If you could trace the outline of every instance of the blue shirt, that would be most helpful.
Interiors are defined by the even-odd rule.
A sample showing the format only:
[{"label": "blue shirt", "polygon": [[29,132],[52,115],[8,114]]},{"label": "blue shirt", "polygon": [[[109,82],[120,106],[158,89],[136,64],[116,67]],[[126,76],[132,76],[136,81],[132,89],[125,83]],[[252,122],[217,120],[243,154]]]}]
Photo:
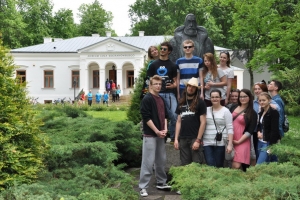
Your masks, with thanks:
[{"label": "blue shirt", "polygon": [[96,101],[99,102],[101,101],[101,97],[102,95],[98,92],[97,94],[96,92],[95,98],[96,96]]},{"label": "blue shirt", "polygon": [[103,95],[104,101],[108,101],[109,95],[107,93]]},{"label": "blue shirt", "polygon": [[92,96],[93,96],[91,92],[89,92],[87,96],[88,96],[88,100],[92,100]]},{"label": "blue shirt", "polygon": [[283,126],[285,113],[284,110],[285,105],[283,101],[279,95],[278,94],[274,96],[273,95],[272,100],[273,100],[277,103],[280,109],[279,111],[278,109],[279,115],[279,131],[281,135],[282,138],[284,135]]}]

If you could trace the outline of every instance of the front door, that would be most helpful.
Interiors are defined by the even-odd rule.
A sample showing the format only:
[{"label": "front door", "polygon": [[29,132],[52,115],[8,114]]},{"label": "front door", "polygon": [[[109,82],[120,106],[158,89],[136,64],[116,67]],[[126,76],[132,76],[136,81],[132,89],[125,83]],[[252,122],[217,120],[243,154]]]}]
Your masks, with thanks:
[{"label": "front door", "polygon": [[116,70],[109,70],[109,81],[113,80],[116,84],[117,86],[117,81],[116,83],[117,79],[116,74]]}]

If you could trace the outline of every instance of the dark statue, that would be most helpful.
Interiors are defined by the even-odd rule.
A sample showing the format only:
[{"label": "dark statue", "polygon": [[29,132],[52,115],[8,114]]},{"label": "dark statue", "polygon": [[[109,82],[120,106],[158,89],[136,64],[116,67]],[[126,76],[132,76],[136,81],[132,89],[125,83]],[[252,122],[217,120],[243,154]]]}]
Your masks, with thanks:
[{"label": "dark statue", "polygon": [[188,39],[189,39],[193,40],[195,44],[194,55],[203,58],[204,54],[209,52],[214,54],[214,46],[211,40],[208,36],[207,30],[203,27],[197,25],[196,18],[194,14],[188,14],[185,19],[184,25],[177,27],[174,32],[174,36],[170,41],[171,45],[173,46],[173,50],[171,53],[169,57],[171,61],[176,62],[177,59],[185,56],[182,46],[182,42]]}]

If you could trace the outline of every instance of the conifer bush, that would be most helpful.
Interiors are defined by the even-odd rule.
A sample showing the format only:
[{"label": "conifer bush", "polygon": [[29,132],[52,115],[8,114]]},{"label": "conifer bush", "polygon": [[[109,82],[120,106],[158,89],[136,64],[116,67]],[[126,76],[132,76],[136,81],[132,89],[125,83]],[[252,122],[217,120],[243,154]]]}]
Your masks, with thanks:
[{"label": "conifer bush", "polygon": [[12,57],[8,55],[9,51],[4,47],[2,46],[2,42],[0,39],[0,87],[1,91],[0,100],[0,105],[1,109],[0,116],[0,153],[0,190],[7,188],[15,183],[30,183],[37,179],[37,174],[43,167],[43,161],[44,155],[47,151],[47,146],[45,136],[41,132],[39,128],[42,122],[35,117],[35,112],[32,108],[26,95],[25,83],[21,85],[18,78],[13,78],[16,68],[13,63]]}]

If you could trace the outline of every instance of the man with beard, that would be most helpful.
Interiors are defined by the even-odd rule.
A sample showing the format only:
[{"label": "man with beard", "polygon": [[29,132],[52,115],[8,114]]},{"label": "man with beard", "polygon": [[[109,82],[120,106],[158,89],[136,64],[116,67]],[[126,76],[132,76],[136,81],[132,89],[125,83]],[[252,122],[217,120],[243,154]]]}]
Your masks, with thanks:
[{"label": "man with beard", "polygon": [[197,78],[192,77],[188,82],[179,103],[176,113],[178,115],[176,125],[175,138],[174,145],[175,149],[180,150],[180,155],[181,165],[186,165],[192,162],[203,163],[204,159],[203,153],[201,149],[201,136],[205,130],[206,122],[206,110],[207,110],[205,102],[199,98],[198,89],[198,82]]},{"label": "man with beard", "polygon": [[184,57],[185,53],[181,47],[181,45],[184,41],[188,39],[192,40],[195,44],[195,48],[193,54],[198,57],[202,58],[205,53],[210,53],[214,54],[214,46],[211,40],[208,36],[207,30],[203,27],[197,25],[196,18],[194,14],[188,14],[186,17],[185,21],[183,26],[177,27],[174,32],[174,36],[170,41],[171,45],[174,47],[174,51],[170,54],[170,60],[174,62],[179,58]]}]

